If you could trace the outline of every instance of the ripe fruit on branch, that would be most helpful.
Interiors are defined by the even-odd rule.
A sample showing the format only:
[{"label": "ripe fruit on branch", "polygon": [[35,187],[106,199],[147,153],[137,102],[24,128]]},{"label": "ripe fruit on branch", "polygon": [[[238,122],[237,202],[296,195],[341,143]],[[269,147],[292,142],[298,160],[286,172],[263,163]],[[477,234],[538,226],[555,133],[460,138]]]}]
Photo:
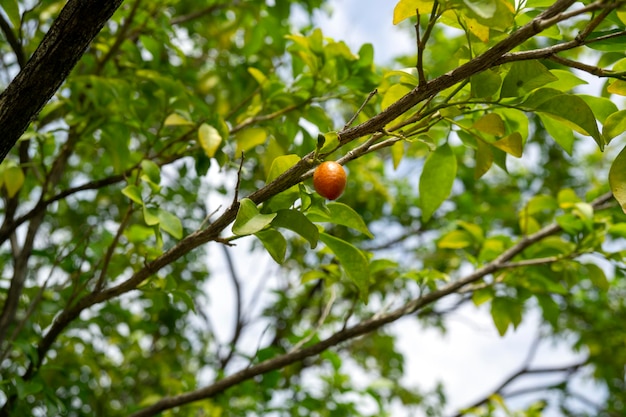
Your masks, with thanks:
[{"label": "ripe fruit on branch", "polygon": [[316,168],[313,175],[313,182],[316,192],[323,197],[332,200],[337,199],[343,192],[345,188],[347,180],[346,172],[342,166],[336,162],[332,161],[325,161]]}]

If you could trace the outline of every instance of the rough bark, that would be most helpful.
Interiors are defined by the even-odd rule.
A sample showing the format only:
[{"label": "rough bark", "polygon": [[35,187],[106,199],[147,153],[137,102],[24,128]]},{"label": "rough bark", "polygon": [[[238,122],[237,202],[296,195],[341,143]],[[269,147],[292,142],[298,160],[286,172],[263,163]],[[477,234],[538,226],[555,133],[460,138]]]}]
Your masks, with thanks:
[{"label": "rough bark", "polygon": [[0,162],[6,157],[31,122],[62,84],[85,51],[90,43],[121,4],[123,0],[69,0],[31,58],[10,84],[0,95]]}]

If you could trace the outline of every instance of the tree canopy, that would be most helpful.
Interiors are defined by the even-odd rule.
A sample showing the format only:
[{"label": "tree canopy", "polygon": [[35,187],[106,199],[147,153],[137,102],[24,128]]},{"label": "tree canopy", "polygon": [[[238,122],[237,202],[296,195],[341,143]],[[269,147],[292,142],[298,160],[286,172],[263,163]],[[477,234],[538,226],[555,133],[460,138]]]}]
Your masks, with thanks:
[{"label": "tree canopy", "polygon": [[[466,306],[489,311],[500,336],[512,332],[534,312],[540,317],[540,341],[562,341],[583,358],[575,363],[537,368],[532,350],[517,373],[502,376],[502,385],[454,416],[540,416],[548,411],[565,416],[618,416],[626,413],[626,145],[626,49],[626,1],[400,0],[393,11],[393,21],[379,21],[380,31],[397,24],[415,41],[415,51],[382,68],[370,43],[353,50],[344,41],[327,37],[310,16],[326,4],[321,0],[161,0],[157,1],[5,0],[0,7],[0,132],[0,214],[0,415],[138,416],[387,416],[398,410],[430,416],[448,415],[446,386],[429,390],[403,381],[406,357],[389,325],[402,319],[445,332],[448,314]],[[323,160],[339,161],[348,173],[347,189],[337,201],[328,201],[314,192],[311,176]],[[234,290],[227,312],[211,310],[225,295],[206,288],[220,278]],[[574,376],[595,382],[602,395],[590,398],[571,387]],[[534,392],[534,401],[514,411],[507,406],[509,398]],[[529,375],[549,375],[521,389],[510,389],[513,383]],[[241,274],[243,267],[254,266],[263,277],[259,283]],[[297,28],[290,17],[296,10],[309,16],[309,22]],[[215,329],[225,322],[233,325],[227,341]]]}]

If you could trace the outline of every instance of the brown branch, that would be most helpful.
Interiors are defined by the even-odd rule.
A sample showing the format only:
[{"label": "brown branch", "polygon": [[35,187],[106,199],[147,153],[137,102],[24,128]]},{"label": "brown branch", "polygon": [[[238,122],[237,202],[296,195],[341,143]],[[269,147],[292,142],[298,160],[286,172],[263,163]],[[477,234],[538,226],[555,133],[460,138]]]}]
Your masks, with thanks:
[{"label": "brown branch", "polygon": [[[338,343],[364,334],[413,312],[493,272],[523,249],[544,237],[558,232],[560,228],[554,225],[522,240],[491,263],[479,269],[473,274],[413,301],[401,308],[377,318],[363,322],[336,334],[316,345],[259,364],[217,382],[212,386],[177,397],[167,398],[146,410],[159,410],[171,408],[168,404],[181,404],[214,395],[235,384],[256,375],[317,354]],[[473,74],[494,66],[497,59],[510,50],[554,24],[565,18],[561,13],[572,5],[576,0],[557,0],[551,7],[488,51],[456,69],[416,88],[373,118],[359,125],[340,132],[340,140],[342,144],[381,130],[388,123],[415,105],[452,86]],[[38,346],[37,359],[30,364],[24,376],[25,380],[31,379],[56,338],[85,309],[135,289],[139,284],[165,266],[175,261],[197,247],[210,241],[220,240],[219,234],[235,219],[239,203],[230,206],[219,218],[204,229],[188,235],[169,250],[150,262],[124,282],[100,292],[89,294],[81,299],[70,309],[57,316]],[[314,166],[313,151],[271,183],[251,194],[248,198],[258,204],[298,183],[303,175]],[[152,415],[141,410],[137,415]]]},{"label": "brown branch", "polygon": [[0,129],[3,133],[0,142],[0,161],[3,160],[33,119],[61,85],[93,39],[124,0],[69,0],[56,19],[31,58],[10,84],[0,95]]},{"label": "brown branch", "polygon": [[498,60],[507,52],[551,26],[565,19],[569,14],[561,14],[573,4],[576,0],[557,0],[554,4],[531,21],[514,32],[508,37],[495,45],[484,53],[457,68],[422,85],[418,86],[377,115],[357,126],[339,132],[340,143],[344,144],[356,139],[376,132],[395,119],[419,103],[475,74],[497,65]]},{"label": "brown branch", "polygon": [[[410,315],[444,297],[451,294],[476,281],[499,270],[504,265],[527,248],[547,237],[556,234],[562,230],[558,224],[552,224],[531,235],[521,238],[518,242],[495,259],[466,276],[409,302],[397,309],[364,321],[335,333],[329,337],[313,345],[275,357],[230,375],[206,387],[190,392],[170,397],[165,397],[153,404],[131,415],[131,417],[147,417],[156,415],[160,412],[196,401],[211,398],[240,383],[254,377],[301,361],[309,357],[315,356],[332,347],[344,342],[374,331],[405,316]],[[593,202],[594,206],[602,203],[611,198],[611,194],[607,194]]]},{"label": "brown branch", "polygon": [[608,70],[595,66],[588,65],[583,63],[565,58],[560,57],[556,55],[553,55],[548,58],[557,63],[573,68],[586,72],[598,77],[610,78],[614,78],[625,79],[623,74],[619,75],[612,71]]},{"label": "brown branch", "polygon": [[[13,221],[8,221],[5,217],[5,221],[0,228],[0,245],[21,225],[25,222],[37,216],[40,212],[45,211],[48,206],[53,203],[63,199],[69,196],[83,191],[99,189],[123,181],[128,177],[140,166],[140,161],[133,166],[129,168],[121,174],[119,174],[97,180],[91,181],[81,185],[70,188],[60,192],[52,197],[45,199],[42,198],[31,210]],[[157,165],[164,166],[174,162],[187,155],[178,154],[170,156],[161,161],[156,161]]]},{"label": "brown branch", "polygon": [[103,260],[103,264],[97,281],[94,290],[96,292],[102,291],[107,274],[108,269],[116,247],[124,232],[133,212],[133,206],[132,201],[128,207],[126,212],[118,227],[118,229],[112,241],[107,249],[106,253]]},{"label": "brown branch", "polygon": [[[545,392],[546,389],[554,388],[561,384],[550,384],[549,386],[533,387],[525,388],[515,391],[507,392],[503,392],[509,385],[521,377],[526,375],[549,374],[557,374],[564,373],[568,376],[574,373],[587,364],[587,359],[570,365],[548,368],[539,368],[531,369],[527,367],[523,367],[511,375],[496,389],[490,394],[479,400],[464,409],[474,409],[488,403],[494,395],[500,395],[506,398],[517,396],[533,392]],[[462,417],[467,413],[460,411],[453,416],[456,417]]]}]

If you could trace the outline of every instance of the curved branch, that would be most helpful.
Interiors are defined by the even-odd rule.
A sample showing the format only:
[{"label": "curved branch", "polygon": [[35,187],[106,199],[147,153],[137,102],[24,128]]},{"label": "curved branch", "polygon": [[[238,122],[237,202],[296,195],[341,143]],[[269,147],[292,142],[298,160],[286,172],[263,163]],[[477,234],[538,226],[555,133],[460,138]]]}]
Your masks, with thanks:
[{"label": "curved branch", "polygon": [[[166,410],[200,400],[211,398],[242,382],[271,371],[280,369],[288,365],[299,362],[309,357],[315,356],[336,345],[366,334],[406,316],[414,313],[440,299],[484,277],[497,271],[514,257],[530,246],[549,236],[556,234],[562,230],[558,224],[552,224],[531,235],[524,237],[513,246],[504,252],[497,258],[457,281],[448,284],[432,292],[415,299],[392,311],[361,322],[351,327],[346,328],[315,344],[301,349],[278,356],[242,370],[197,390],[175,396],[165,397],[153,404],[131,415],[131,417],[150,417]],[[591,203],[594,207],[602,204],[613,196],[609,193],[602,196]],[[546,372],[540,369],[532,372]]]}]

